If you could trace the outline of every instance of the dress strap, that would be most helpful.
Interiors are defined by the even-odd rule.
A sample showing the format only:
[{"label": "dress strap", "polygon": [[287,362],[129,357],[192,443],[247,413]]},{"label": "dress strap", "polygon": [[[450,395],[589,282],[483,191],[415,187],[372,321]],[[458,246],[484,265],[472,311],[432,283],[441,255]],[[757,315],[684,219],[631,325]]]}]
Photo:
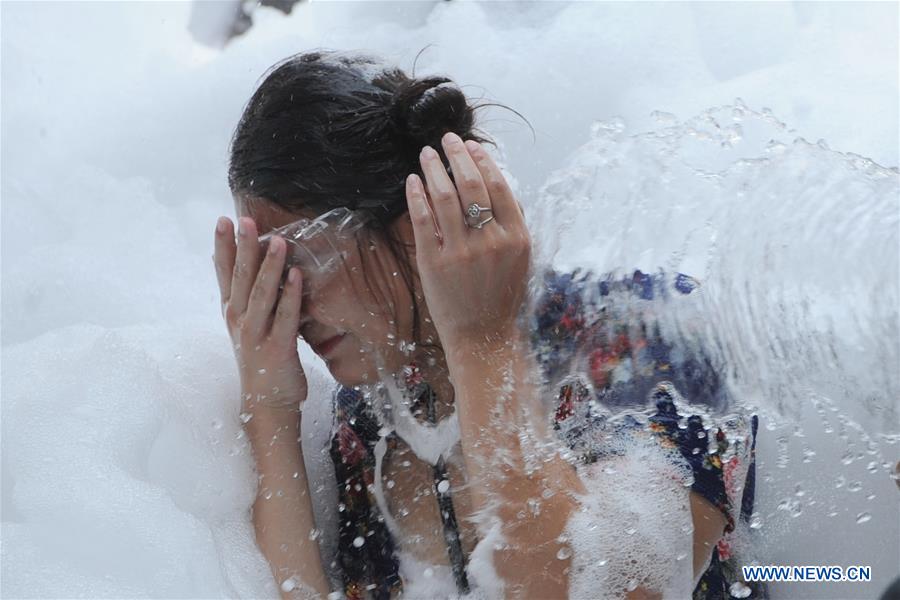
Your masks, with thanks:
[{"label": "dress strap", "polygon": [[[465,569],[467,560],[461,543],[458,524],[453,505],[447,470],[444,457],[440,456],[433,467],[434,479],[434,489],[443,526],[444,535],[457,588],[460,594],[469,594],[469,586]],[[435,394],[429,385],[425,391],[426,413],[426,418],[429,423],[436,424]]]}]

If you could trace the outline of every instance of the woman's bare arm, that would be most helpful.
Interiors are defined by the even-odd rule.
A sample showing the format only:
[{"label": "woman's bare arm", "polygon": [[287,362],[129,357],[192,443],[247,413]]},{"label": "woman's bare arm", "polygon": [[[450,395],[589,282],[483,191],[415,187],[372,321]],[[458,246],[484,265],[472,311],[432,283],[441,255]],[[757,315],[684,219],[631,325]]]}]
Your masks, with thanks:
[{"label": "woman's bare arm", "polygon": [[[258,546],[269,562],[284,599],[306,598],[313,589],[324,599],[331,590],[322,566],[317,536],[311,536],[315,524],[305,468],[299,439],[300,425],[300,414],[295,409],[292,413],[282,412],[265,413],[259,410],[244,427],[251,443],[259,479],[257,495],[251,511]],[[295,590],[283,583],[291,577]]]},{"label": "woman's bare arm", "polygon": [[723,535],[727,522],[725,515],[706,498],[695,492],[690,493],[690,502],[694,528],[693,537],[693,571],[695,579],[706,566],[715,547]]},{"label": "woman's bare arm", "polygon": [[[727,521],[722,512],[701,495],[695,492],[690,492],[690,503],[694,528],[693,537],[693,573],[695,579],[701,574],[701,570],[705,568],[714,548],[723,534]],[[662,593],[640,586],[625,595],[625,600],[662,600]]]}]

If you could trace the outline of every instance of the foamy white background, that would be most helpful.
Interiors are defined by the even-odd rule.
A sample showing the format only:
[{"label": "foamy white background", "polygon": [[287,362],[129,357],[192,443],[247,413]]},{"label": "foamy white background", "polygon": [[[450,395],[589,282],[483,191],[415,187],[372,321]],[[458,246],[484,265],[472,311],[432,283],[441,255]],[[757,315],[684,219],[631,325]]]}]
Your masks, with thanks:
[{"label": "foamy white background", "polygon": [[[504,145],[510,171],[522,185],[522,202],[585,141],[593,121],[621,115],[633,131],[655,126],[649,112],[660,109],[686,117],[739,96],[753,108],[768,107],[809,140],[824,138],[833,148],[866,156],[885,166],[898,165],[898,9],[891,3],[622,4],[618,3],[321,3],[298,6],[291,17],[260,7],[252,30],[220,53],[197,46],[186,31],[191,5],[184,3],[2,3],[2,594],[6,597],[254,597],[275,595],[264,560],[254,547],[248,513],[253,491],[252,467],[237,435],[238,384],[220,309],[210,257],[214,219],[233,210],[225,179],[227,140],[259,76],[272,63],[292,53],[316,47],[371,50],[408,69],[420,48],[435,44],[419,58],[417,73],[448,73],[469,93],[507,104],[527,116],[537,136],[507,111],[492,111],[482,123]],[[780,589],[783,596],[876,596],[897,571],[896,492],[889,481],[878,489],[880,507],[869,526],[837,531],[827,522],[813,538],[781,534],[779,539],[797,542],[779,557],[802,558],[829,544],[845,549],[836,564],[872,563],[877,581],[869,587],[795,586]],[[320,364],[304,347],[302,356],[317,374],[315,388],[323,398],[329,389]],[[804,530],[819,530],[819,522],[805,521]]]}]

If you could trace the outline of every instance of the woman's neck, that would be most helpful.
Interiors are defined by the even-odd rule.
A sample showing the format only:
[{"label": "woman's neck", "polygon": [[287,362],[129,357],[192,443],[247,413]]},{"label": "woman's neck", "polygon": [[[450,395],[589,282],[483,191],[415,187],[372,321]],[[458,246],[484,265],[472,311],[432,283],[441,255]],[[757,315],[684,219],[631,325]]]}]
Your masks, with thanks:
[{"label": "woman's neck", "polygon": [[454,409],[454,389],[450,381],[446,362],[441,352],[435,352],[430,349],[427,351],[419,354],[413,361],[418,368],[422,378],[431,388],[435,395],[435,418],[437,423],[452,413]]},{"label": "woman's neck", "polygon": [[[420,333],[420,340],[424,341],[424,345],[419,346],[413,355],[412,360],[418,368],[424,381],[429,384],[435,394],[435,401],[436,423],[453,413],[454,407],[454,389],[450,381],[446,359],[437,330],[430,316],[430,312],[424,297],[419,278],[415,276],[412,302],[416,303],[419,315]],[[414,255],[409,260],[416,261]]]}]

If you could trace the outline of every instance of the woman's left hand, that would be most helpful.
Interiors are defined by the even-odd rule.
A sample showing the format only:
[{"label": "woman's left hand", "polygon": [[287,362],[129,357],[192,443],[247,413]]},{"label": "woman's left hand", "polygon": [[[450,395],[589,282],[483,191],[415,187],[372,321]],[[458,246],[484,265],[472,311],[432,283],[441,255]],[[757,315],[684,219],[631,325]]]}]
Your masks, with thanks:
[{"label": "woman's left hand", "polygon": [[[436,150],[427,146],[420,153],[421,168],[426,179],[425,186],[416,174],[407,177],[406,192],[410,216],[413,224],[418,268],[428,309],[442,343],[447,350],[457,349],[460,345],[503,344],[518,332],[517,318],[527,291],[531,249],[531,241],[522,210],[498,167],[481,145],[471,140],[464,143],[457,134],[447,133],[441,141],[453,175],[452,181]],[[470,220],[475,224],[494,217],[480,228],[467,226],[465,211],[473,203],[492,210]]]}]

